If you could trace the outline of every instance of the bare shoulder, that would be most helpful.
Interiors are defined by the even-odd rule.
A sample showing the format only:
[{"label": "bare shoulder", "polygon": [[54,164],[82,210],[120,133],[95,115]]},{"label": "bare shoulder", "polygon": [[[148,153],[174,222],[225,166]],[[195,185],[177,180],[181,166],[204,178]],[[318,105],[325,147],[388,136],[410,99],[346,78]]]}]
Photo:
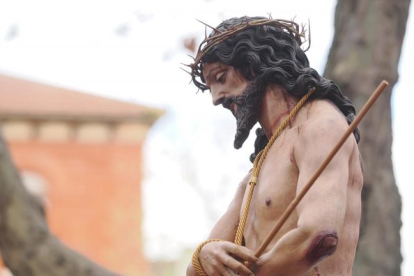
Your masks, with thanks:
[{"label": "bare shoulder", "polygon": [[[337,143],[348,128],[348,124],[344,116],[331,102],[322,100],[315,100],[309,115],[308,119],[299,126],[300,130],[299,135],[294,147],[296,158],[311,153],[315,156],[322,154],[326,155]],[[352,134],[345,143],[341,150],[342,152],[349,156],[355,147],[356,143]]]},{"label": "bare shoulder", "polygon": [[317,135],[322,132],[325,136],[328,132],[334,134],[339,131],[345,131],[348,125],[345,117],[336,106],[329,101],[325,100],[314,100],[314,101],[310,110],[310,114],[307,120],[303,123],[304,129],[307,134],[312,134]]}]

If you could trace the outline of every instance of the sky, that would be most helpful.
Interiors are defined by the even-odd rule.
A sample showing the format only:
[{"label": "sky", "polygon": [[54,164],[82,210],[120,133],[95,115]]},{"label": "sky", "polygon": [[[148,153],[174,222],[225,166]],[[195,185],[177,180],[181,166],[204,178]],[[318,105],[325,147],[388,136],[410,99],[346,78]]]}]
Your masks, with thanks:
[{"label": "sky", "polygon": [[[333,13],[336,1],[328,0],[316,6],[313,1],[300,0],[284,1],[255,0],[244,4],[234,1],[201,0],[103,1],[0,0],[0,73],[139,104],[162,108],[167,112],[154,126],[149,134],[145,147],[146,176],[144,184],[146,252],[151,259],[171,259],[173,255],[180,255],[184,248],[193,248],[206,237],[212,224],[225,209],[241,179],[251,166],[248,160],[253,139],[248,140],[242,150],[236,151],[232,147],[235,124],[233,117],[223,109],[212,106],[210,95],[196,92],[195,86],[189,85],[189,76],[180,70],[180,63],[189,63],[188,52],[183,46],[183,40],[195,36],[198,42],[204,37],[204,28],[196,19],[214,25],[229,17],[248,15],[270,15],[274,18],[293,19],[306,24],[310,21],[312,30],[312,47],[307,53],[312,67],[322,73],[333,34]],[[407,50],[414,48],[414,22],[410,17],[400,64],[400,79],[393,92],[393,158],[397,182],[403,199],[403,252],[405,259],[403,266],[403,275],[414,275],[414,256],[414,239],[408,235],[414,232],[414,222],[407,217],[414,209],[414,202],[407,197],[413,192],[409,156],[414,155],[414,150],[410,143],[414,138],[413,132],[407,127],[414,118],[414,110],[410,105],[414,98],[411,92],[410,74],[413,70],[413,54]]]}]

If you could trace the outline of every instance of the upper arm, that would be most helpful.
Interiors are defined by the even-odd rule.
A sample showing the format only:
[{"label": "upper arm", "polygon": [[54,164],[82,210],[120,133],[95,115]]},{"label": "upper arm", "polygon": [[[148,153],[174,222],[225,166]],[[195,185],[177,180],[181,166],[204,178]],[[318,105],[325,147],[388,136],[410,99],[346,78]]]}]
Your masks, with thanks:
[{"label": "upper arm", "polygon": [[[282,236],[271,250],[262,256],[260,271],[257,275],[273,275],[273,271],[277,271],[282,275],[302,275],[318,262],[331,255],[336,251],[338,242],[341,238],[341,231],[345,218],[347,203],[347,188],[349,180],[349,165],[352,152],[355,146],[354,138],[350,137],[345,143],[303,198],[296,208],[298,219],[297,226]],[[300,193],[318,168],[329,154],[347,128],[347,123],[343,120],[325,117],[326,120],[318,119],[301,126],[299,136],[294,145],[293,152],[298,171],[297,189],[296,194]]]},{"label": "upper arm", "polygon": [[[297,212],[299,217],[298,224],[299,227],[304,227],[310,230],[322,230],[337,231],[340,229],[345,218],[347,195],[347,184],[349,180],[349,163],[352,151],[355,145],[352,137],[350,137],[334,157],[301,201],[297,208]],[[297,194],[301,191],[318,168],[320,166],[346,130],[347,125],[344,121],[334,118],[330,119],[317,120],[304,126],[295,148],[295,156],[299,172],[297,187]]]},{"label": "upper arm", "polygon": [[234,240],[239,220],[240,215],[240,211],[246,187],[250,178],[250,172],[240,183],[235,195],[227,210],[215,225],[209,235],[209,239],[219,239],[234,242]]}]

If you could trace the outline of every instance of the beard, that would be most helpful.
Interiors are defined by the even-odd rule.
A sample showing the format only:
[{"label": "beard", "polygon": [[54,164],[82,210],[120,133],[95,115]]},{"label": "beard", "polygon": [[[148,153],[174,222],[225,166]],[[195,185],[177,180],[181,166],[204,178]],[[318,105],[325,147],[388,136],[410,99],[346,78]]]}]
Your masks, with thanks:
[{"label": "beard", "polygon": [[240,149],[248,137],[251,130],[258,120],[260,113],[261,102],[262,96],[264,89],[254,81],[249,83],[249,84],[240,96],[235,96],[227,98],[223,103],[223,106],[229,108],[232,103],[235,103],[237,106],[237,111],[233,112],[236,119],[237,127],[234,142],[234,148]]}]

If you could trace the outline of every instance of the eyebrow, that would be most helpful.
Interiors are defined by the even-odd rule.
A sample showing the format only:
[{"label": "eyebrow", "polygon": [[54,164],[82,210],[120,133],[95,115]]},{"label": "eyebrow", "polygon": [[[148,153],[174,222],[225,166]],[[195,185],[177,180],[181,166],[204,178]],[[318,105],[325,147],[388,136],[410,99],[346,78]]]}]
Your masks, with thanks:
[{"label": "eyebrow", "polygon": [[219,65],[216,65],[218,66],[213,67],[209,72],[206,77],[206,81],[208,79],[213,71],[223,66]]}]

